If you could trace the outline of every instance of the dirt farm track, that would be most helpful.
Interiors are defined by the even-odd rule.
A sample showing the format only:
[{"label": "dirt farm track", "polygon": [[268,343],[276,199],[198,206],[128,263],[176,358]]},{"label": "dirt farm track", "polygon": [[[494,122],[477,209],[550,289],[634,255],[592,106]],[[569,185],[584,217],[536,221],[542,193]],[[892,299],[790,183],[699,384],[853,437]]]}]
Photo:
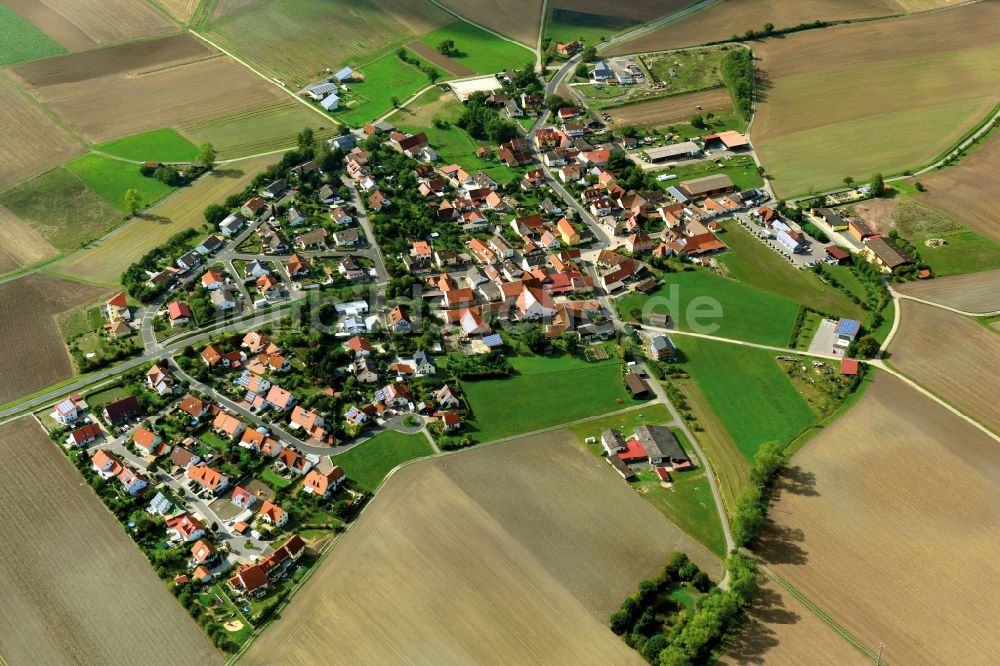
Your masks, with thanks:
[{"label": "dirt farm track", "polygon": [[674,527],[619,479],[606,463],[589,453],[566,431],[558,431],[413,464],[394,475],[356,523],[338,543],[278,620],[250,647],[241,664],[294,663],[304,665],[329,663],[313,646],[334,639],[340,663],[510,663],[641,664],[643,660],[606,627],[611,612],[639,581],[659,569],[672,549],[683,550],[714,576],[719,572],[719,560]]},{"label": "dirt farm track", "polygon": [[[1000,432],[1000,335],[971,319],[932,306],[910,301],[902,301],[900,327],[889,348],[888,362],[914,380],[996,432]],[[948,344],[941,344],[938,335],[947,330]]]},{"label": "dirt farm track", "polygon": [[894,288],[901,293],[963,311],[980,314],[1000,311],[1000,269],[952,276],[925,281],[912,282],[899,285]]},{"label": "dirt farm track", "polygon": [[0,657],[10,666],[26,664],[78,664],[88,666],[127,666],[153,663],[183,666],[221,664],[221,660],[202,632],[162,584],[142,554],[65,457],[31,418],[26,418],[0,426],[0,535],[0,593],[5,621],[0,624]]},{"label": "dirt farm track", "polygon": [[889,664],[973,664],[996,663],[996,638],[1000,633],[1000,592],[992,582],[1000,579],[1000,513],[1000,448],[995,440],[891,376],[879,373],[857,404],[794,455],[770,512],[773,521],[756,550],[776,572],[851,633],[874,649],[881,640],[888,646],[883,656]]}]

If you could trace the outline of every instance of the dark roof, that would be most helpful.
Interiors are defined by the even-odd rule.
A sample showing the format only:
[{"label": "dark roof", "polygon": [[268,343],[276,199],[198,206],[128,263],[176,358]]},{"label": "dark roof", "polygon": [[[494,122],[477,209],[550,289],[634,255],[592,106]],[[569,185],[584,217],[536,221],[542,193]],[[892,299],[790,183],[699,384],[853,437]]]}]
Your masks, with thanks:
[{"label": "dark roof", "polygon": [[730,190],[735,189],[734,183],[728,175],[724,174],[716,174],[682,182],[680,186],[684,188],[694,196],[703,193],[726,189]]},{"label": "dark roof", "polygon": [[637,396],[649,392],[649,387],[643,379],[634,373],[630,372],[625,377],[626,386],[633,396]]},{"label": "dark roof", "polygon": [[643,425],[636,428],[635,436],[642,444],[651,459],[690,460],[673,433],[669,428],[662,426],[655,426]]},{"label": "dark roof", "polygon": [[876,237],[868,240],[867,245],[878,258],[891,269],[907,264],[912,263],[913,259],[902,250],[893,240],[883,237]]},{"label": "dark roof", "polygon": [[105,411],[109,420],[113,422],[121,420],[131,414],[135,414],[140,410],[140,406],[136,397],[132,396],[127,397],[110,403],[105,406]]},{"label": "dark roof", "polygon": [[626,480],[631,480],[635,478],[635,474],[632,471],[618,456],[612,455],[607,458],[610,465]]}]

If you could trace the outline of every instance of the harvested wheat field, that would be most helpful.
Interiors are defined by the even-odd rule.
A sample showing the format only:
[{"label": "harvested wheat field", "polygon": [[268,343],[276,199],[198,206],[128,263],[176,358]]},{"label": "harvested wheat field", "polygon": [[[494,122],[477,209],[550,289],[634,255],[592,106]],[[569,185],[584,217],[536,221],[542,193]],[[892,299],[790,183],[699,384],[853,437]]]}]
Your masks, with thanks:
[{"label": "harvested wheat field", "polygon": [[461,16],[475,23],[530,47],[535,48],[538,42],[539,30],[542,18],[542,0],[441,0],[441,4]]},{"label": "harvested wheat field", "polygon": [[[985,2],[888,21],[869,22],[798,33],[754,45],[764,83],[751,134],[760,159],[771,174],[774,187],[782,197],[841,185],[844,176],[865,180],[876,170],[889,174],[925,164],[950,147],[972,126],[980,122],[1000,100],[1000,33],[994,27],[1000,23],[1000,3]],[[859,103],[847,103],[844,85],[850,81],[849,98]],[[866,76],[856,76],[861,68]]]},{"label": "harvested wheat field", "polygon": [[4,315],[0,320],[0,338],[6,340],[0,351],[0,405],[68,378],[73,374],[69,356],[55,323],[54,316],[85,302],[93,300],[108,290],[97,287],[49,277],[37,273],[0,284],[0,310]]},{"label": "harvested wheat field", "polygon": [[761,574],[759,591],[749,614],[738,633],[729,644],[727,651],[716,664],[720,666],[742,666],[748,664],[809,664],[813,666],[860,666],[871,662],[783,588]]},{"label": "harvested wheat field", "polygon": [[907,283],[894,286],[896,291],[910,296],[967,312],[978,314],[1000,312],[1000,269]]},{"label": "harvested wheat field", "polygon": [[68,133],[54,123],[35,105],[8,82],[0,79],[0,127],[4,128],[4,140],[0,142],[0,191],[5,189],[83,153],[83,146]]},{"label": "harvested wheat field", "polygon": [[1000,220],[995,203],[1000,196],[1000,133],[995,132],[992,136],[966,156],[956,165],[931,173],[921,175],[919,179],[927,191],[915,195],[922,201],[943,210],[962,221],[975,230],[1000,242]]},{"label": "harvested wheat field", "polygon": [[154,0],[173,16],[183,23],[189,22],[200,4],[200,0]]},{"label": "harvested wheat field", "polygon": [[996,440],[894,377],[879,372],[858,403],[797,453],[779,485],[777,496],[769,514],[776,523],[769,525],[756,550],[777,573],[853,635],[874,648],[881,639],[887,646],[883,656],[889,664],[993,663],[1000,629],[1000,592],[990,582],[1000,577],[996,553],[1000,545],[1000,447]]},{"label": "harvested wheat field", "polygon": [[242,66],[189,34],[39,61],[12,68],[14,75],[47,107],[91,142],[96,143],[145,131],[197,121],[284,99],[284,94]]},{"label": "harvested wheat field", "polygon": [[45,260],[56,255],[58,251],[48,243],[38,232],[19,218],[12,212],[0,204],[0,275],[28,265]]},{"label": "harvested wheat field", "polygon": [[[610,125],[642,125],[666,123],[675,121],[688,120],[696,113],[727,111],[732,109],[731,97],[725,88],[719,88],[707,91],[667,97],[648,102],[604,109],[611,117]],[[701,111],[697,110],[700,105]]]},{"label": "harvested wheat field", "polygon": [[0,628],[0,653],[11,666],[22,664],[78,664],[112,666],[151,663],[184,665],[221,664],[221,660],[204,635],[155,574],[149,563],[72,465],[31,418],[26,417],[0,427],[0,501],[5,509],[0,515],[0,565],[5,573],[0,579],[0,592],[6,617]]},{"label": "harvested wheat field", "polygon": [[835,4],[825,0],[723,0],[704,9],[637,38],[617,45],[607,52],[612,55],[671,49],[730,39],[733,35],[743,35],[749,29],[762,30],[764,23],[771,22],[779,29],[819,20],[849,19],[891,15],[900,12],[891,0],[839,0]]},{"label": "harvested wheat field", "polygon": [[888,360],[895,368],[996,432],[1000,432],[1000,336],[971,319],[930,305],[904,300],[900,304],[901,323],[890,345]]},{"label": "harvested wheat field", "polygon": [[555,9],[601,16],[610,15],[617,19],[629,19],[639,23],[668,14],[689,4],[689,0],[637,0],[633,2],[610,4],[604,0],[556,0],[553,4]]},{"label": "harvested wheat field", "polygon": [[657,571],[673,549],[685,549],[700,566],[718,576],[720,561],[673,526],[638,496],[602,461],[586,451],[569,432],[559,431],[414,463],[392,477],[272,627],[266,630],[243,658],[247,664],[295,663],[320,665],[329,659],[314,647],[329,640],[334,627],[338,660],[344,663],[511,663],[642,664],[641,658],[606,628],[610,613],[641,579]]},{"label": "harvested wheat field", "polygon": [[6,5],[26,18],[43,32],[68,50],[73,51],[124,40],[151,36],[179,30],[179,26],[147,2],[137,2],[133,0],[44,0],[4,0]]},{"label": "harvested wheat field", "polygon": [[218,167],[211,173],[199,179],[189,187],[183,188],[117,230],[113,234],[54,264],[50,270],[83,280],[114,285],[127,267],[155,246],[164,242],[172,235],[189,228],[205,225],[203,211],[209,204],[222,202],[229,196],[243,191],[256,174],[275,161],[276,156],[266,156],[241,161]]}]

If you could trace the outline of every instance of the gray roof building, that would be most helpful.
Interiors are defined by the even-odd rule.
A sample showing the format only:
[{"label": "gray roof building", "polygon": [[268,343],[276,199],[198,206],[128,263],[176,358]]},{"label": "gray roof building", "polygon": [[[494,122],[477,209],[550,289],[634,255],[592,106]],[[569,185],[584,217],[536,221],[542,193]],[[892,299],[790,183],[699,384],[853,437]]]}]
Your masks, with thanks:
[{"label": "gray roof building", "polygon": [[666,460],[677,461],[691,461],[673,433],[669,428],[661,426],[642,425],[636,428],[635,436],[643,446],[648,456],[650,463],[656,464]]}]

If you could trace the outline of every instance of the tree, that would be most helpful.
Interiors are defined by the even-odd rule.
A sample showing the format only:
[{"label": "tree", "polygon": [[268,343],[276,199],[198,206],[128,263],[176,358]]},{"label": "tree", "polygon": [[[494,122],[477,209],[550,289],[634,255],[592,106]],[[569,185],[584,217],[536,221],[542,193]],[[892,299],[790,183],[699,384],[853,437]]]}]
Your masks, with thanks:
[{"label": "tree", "polygon": [[920,192],[924,192],[926,189],[924,185],[919,181],[915,181],[914,186],[916,190]]},{"label": "tree", "polygon": [[772,34],[774,31],[775,27],[773,23],[768,22],[764,24],[763,29],[764,29],[764,33],[768,35]]},{"label": "tree", "polygon": [[314,150],[315,140],[314,132],[311,127],[306,127],[298,134],[297,141],[299,152],[304,153],[310,153]]},{"label": "tree", "polygon": [[786,463],[786,456],[779,441],[770,441],[763,444],[755,455],[750,477],[752,482],[760,486],[764,486],[770,483]]},{"label": "tree", "polygon": [[695,114],[690,120],[690,124],[696,128],[701,129],[705,129],[707,126],[703,117],[699,114]]},{"label": "tree", "polygon": [[882,197],[885,193],[885,185],[883,177],[881,173],[877,172],[872,177],[870,183],[871,194],[876,197]]},{"label": "tree", "polygon": [[553,113],[556,113],[559,109],[572,106],[572,104],[559,95],[552,94],[546,97],[545,100],[545,105],[547,109]]},{"label": "tree", "polygon": [[587,45],[582,51],[581,57],[584,62],[592,62],[597,60],[597,51],[596,47],[592,45]]},{"label": "tree", "polygon": [[165,184],[173,187],[178,186],[182,183],[182,179],[177,169],[170,166],[161,166],[155,170],[154,177]]},{"label": "tree", "polygon": [[203,215],[205,219],[210,225],[216,226],[229,215],[229,210],[224,206],[217,204],[212,204],[205,208]]},{"label": "tree", "polygon": [[843,179],[844,184],[848,187],[851,187],[855,181],[855,180],[852,176],[848,176]]},{"label": "tree", "polygon": [[437,50],[443,55],[449,57],[457,57],[461,54],[456,48],[453,40],[448,39],[440,42],[437,46]]},{"label": "tree", "polygon": [[440,77],[440,72],[436,68],[432,67],[428,67],[424,70],[427,77],[432,84]]},{"label": "tree", "polygon": [[864,358],[873,358],[877,356],[880,349],[880,345],[876,339],[869,335],[866,335],[858,340],[855,346],[855,355]]},{"label": "tree", "polygon": [[399,98],[396,96],[392,96],[391,99],[391,103],[394,109],[395,108],[399,108],[400,102]]},{"label": "tree", "polygon": [[575,76],[581,78],[585,79],[589,77],[589,69],[587,65],[581,62],[577,67],[575,71]]},{"label": "tree", "polygon": [[136,215],[142,208],[142,196],[138,189],[134,188],[129,188],[125,194],[125,203],[126,209],[130,215]]},{"label": "tree", "polygon": [[211,142],[206,142],[200,146],[200,151],[198,161],[204,167],[209,170],[213,169],[215,165],[217,156],[217,152]]}]

